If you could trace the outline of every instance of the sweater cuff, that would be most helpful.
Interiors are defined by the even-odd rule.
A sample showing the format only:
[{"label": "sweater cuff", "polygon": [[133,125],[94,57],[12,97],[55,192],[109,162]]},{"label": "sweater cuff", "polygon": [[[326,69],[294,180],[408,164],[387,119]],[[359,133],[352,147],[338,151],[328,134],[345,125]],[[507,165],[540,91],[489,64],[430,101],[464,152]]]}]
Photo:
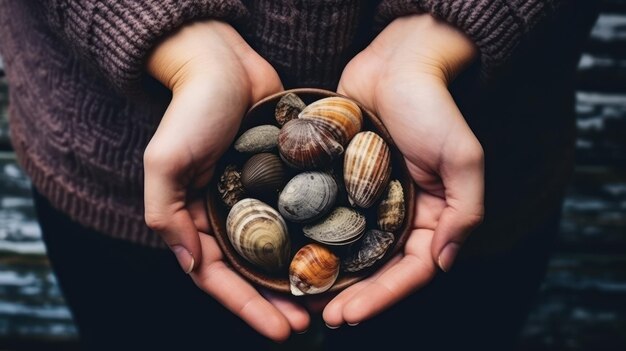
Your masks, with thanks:
[{"label": "sweater cuff", "polygon": [[123,91],[129,92],[137,89],[145,71],[145,61],[150,51],[160,39],[190,21],[213,18],[231,22],[240,20],[247,15],[247,8],[238,0],[165,0],[133,1],[125,0],[49,0],[48,4],[51,23],[61,28],[71,46],[75,48],[84,56],[93,62],[115,86]]},{"label": "sweater cuff", "polygon": [[383,0],[377,9],[376,22],[384,26],[398,17],[413,14],[428,13],[457,27],[473,40],[480,52],[483,73],[488,76],[506,62],[517,45],[522,39],[546,13],[553,9],[557,0],[413,0]]}]

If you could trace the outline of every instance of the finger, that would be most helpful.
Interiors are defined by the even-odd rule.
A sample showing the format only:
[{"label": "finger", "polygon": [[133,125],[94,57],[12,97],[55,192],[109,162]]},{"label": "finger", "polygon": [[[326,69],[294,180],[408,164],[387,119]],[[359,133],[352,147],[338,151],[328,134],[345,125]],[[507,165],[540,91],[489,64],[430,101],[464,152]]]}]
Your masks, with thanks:
[{"label": "finger", "polygon": [[187,208],[189,212],[193,222],[198,231],[203,233],[210,234],[211,230],[210,229],[207,211],[206,205],[206,201],[204,199],[204,192],[200,191],[188,200]]},{"label": "finger", "polygon": [[163,239],[174,253],[183,271],[190,273],[202,258],[202,254],[197,229],[186,207],[186,190],[181,184],[168,174],[163,172],[164,168],[163,161],[157,157],[147,155],[144,160],[145,174],[144,187],[145,217],[146,224]]},{"label": "finger", "polygon": [[288,319],[275,307],[260,295],[258,291],[226,265],[221,259],[221,252],[214,238],[207,235],[200,235],[205,256],[205,263],[198,268],[191,276],[196,285],[213,297],[225,307],[243,320],[259,333],[277,342],[281,342],[287,339],[291,332],[291,327]]},{"label": "finger", "polygon": [[[341,326],[345,321],[343,315],[343,310],[346,304],[352,300],[352,298],[366,288],[382,274],[401,260],[401,255],[397,255],[392,258],[382,267],[372,275],[361,281],[356,283],[340,292],[337,296],[327,303],[326,307],[324,308],[322,316],[327,326],[332,329],[335,329]],[[350,325],[357,325],[358,323],[350,323]]]},{"label": "finger", "polygon": [[291,329],[297,333],[303,333],[308,330],[310,322],[310,317],[306,309],[285,296],[274,293],[266,289],[260,289],[259,291],[263,297],[269,301],[273,305],[286,317],[289,322]]},{"label": "finger", "polygon": [[445,191],[446,207],[443,211],[436,227],[431,249],[432,257],[436,259],[438,266],[444,271],[450,270],[462,245],[473,230],[482,222],[484,211],[484,158],[482,149],[476,140],[469,145],[462,146],[461,150],[451,153],[458,162],[446,162],[441,173]]},{"label": "finger", "polygon": [[436,270],[431,258],[429,250],[432,234],[431,230],[418,229],[413,232],[407,243],[407,254],[380,275],[371,281],[358,292],[352,296],[342,309],[342,317],[345,322],[353,325],[373,317],[391,306],[426,284],[434,277]]}]

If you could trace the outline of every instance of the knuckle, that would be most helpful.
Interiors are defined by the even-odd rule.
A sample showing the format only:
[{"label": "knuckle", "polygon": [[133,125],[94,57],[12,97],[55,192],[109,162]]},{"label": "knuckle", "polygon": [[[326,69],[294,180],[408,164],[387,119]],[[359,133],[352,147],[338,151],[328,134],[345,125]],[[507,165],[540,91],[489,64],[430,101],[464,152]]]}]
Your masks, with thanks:
[{"label": "knuckle", "polygon": [[146,210],[144,217],[145,222],[147,226],[151,229],[156,232],[160,232],[165,230],[168,226],[168,222],[165,217],[153,211]]}]

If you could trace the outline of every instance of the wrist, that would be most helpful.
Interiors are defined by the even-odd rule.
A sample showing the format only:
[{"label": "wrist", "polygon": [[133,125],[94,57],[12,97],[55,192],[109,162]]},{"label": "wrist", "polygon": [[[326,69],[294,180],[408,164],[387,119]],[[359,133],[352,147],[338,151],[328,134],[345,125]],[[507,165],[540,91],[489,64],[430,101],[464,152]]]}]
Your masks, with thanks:
[{"label": "wrist", "polygon": [[[447,85],[477,57],[478,49],[470,38],[455,27],[428,14],[417,14],[397,18],[388,25],[383,31],[386,37],[380,44],[385,47],[386,55],[399,57],[405,64],[410,62],[412,68],[420,73],[437,78]],[[388,61],[393,60],[393,57],[388,57]]]}]

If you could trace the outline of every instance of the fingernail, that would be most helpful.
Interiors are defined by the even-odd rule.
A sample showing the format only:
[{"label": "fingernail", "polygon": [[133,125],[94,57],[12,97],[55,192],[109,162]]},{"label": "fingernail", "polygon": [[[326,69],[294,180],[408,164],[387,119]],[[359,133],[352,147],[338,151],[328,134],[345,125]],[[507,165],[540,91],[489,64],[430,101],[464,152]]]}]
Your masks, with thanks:
[{"label": "fingernail", "polygon": [[300,335],[307,333],[308,331],[308,329],[306,329],[306,330],[298,332],[296,333]]},{"label": "fingernail", "polygon": [[330,329],[335,330],[333,329],[337,329],[341,326],[332,326],[326,323],[326,327],[328,327]]},{"label": "fingernail", "polygon": [[349,323],[348,321],[347,325],[353,327],[358,325],[359,323],[360,322],[353,323]]},{"label": "fingernail", "polygon": [[441,269],[445,272],[449,272],[453,265],[457,255],[460,248],[460,245],[454,242],[449,242],[443,249],[440,253],[438,259],[438,264]]},{"label": "fingernail", "polygon": [[181,267],[186,274],[188,274],[194,269],[195,261],[190,251],[180,245],[176,245],[171,248],[175,255]]}]

